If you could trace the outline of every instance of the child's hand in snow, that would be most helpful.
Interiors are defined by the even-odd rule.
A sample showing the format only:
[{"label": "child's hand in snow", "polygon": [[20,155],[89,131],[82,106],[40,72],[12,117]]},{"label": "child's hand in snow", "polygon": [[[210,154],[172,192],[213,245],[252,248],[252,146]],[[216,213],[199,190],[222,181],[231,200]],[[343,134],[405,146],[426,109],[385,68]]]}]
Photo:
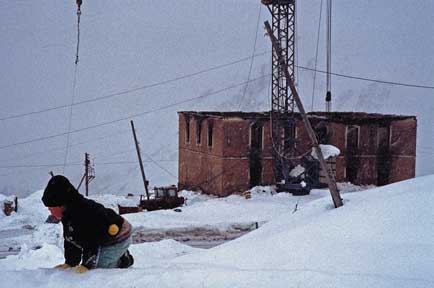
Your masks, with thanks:
[{"label": "child's hand in snow", "polygon": [[68,264],[64,263],[62,264],[57,265],[53,268],[60,269],[67,269],[72,267]]},{"label": "child's hand in snow", "polygon": [[75,268],[75,272],[78,273],[83,273],[89,270],[88,269],[88,268],[82,265],[77,266]]}]

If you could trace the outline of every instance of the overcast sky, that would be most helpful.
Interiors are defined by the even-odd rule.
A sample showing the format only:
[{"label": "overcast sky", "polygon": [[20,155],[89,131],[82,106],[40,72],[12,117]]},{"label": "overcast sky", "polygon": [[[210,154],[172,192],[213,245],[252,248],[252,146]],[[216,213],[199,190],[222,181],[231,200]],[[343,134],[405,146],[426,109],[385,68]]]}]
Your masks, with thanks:
[{"label": "overcast sky", "polygon": [[[24,195],[44,187],[50,170],[62,174],[65,155],[66,135],[50,137],[68,132],[70,115],[69,104],[73,101],[70,143],[65,173],[77,184],[83,171],[81,164],[86,151],[94,158],[96,167],[95,192],[139,193],[142,188],[129,123],[130,118],[135,121],[143,152],[152,158],[145,157],[145,167],[152,185],[176,183],[177,169],[177,110],[269,110],[269,78],[261,78],[250,83],[245,96],[243,82],[248,80],[250,61],[241,59],[270,50],[269,40],[264,37],[263,21],[270,20],[269,11],[258,0],[218,1],[120,1],[85,0],[82,6],[80,60],[77,68],[75,94],[73,89],[76,31],[75,1],[31,0],[0,1],[1,56],[0,61],[0,192]],[[346,75],[430,86],[434,86],[434,27],[433,23],[434,0],[412,1],[341,1],[333,1],[333,42],[332,71]],[[434,90],[383,84],[340,77],[332,77],[333,109],[340,111],[360,111],[396,114],[416,115],[418,120],[417,175],[433,174],[434,168]],[[301,66],[314,67],[319,14],[321,0],[297,1],[297,63]],[[314,100],[314,110],[324,110],[324,75],[317,74],[316,92],[312,98],[313,72],[300,69],[296,74],[299,92],[308,110]],[[250,80],[270,73],[270,53],[265,53],[254,58]],[[325,23],[320,26],[318,69],[325,69]],[[184,78],[183,76],[238,60],[235,64]],[[49,108],[57,108],[45,112],[9,118]],[[260,12],[260,24],[257,32],[258,14]],[[160,85],[140,89],[155,83]],[[204,96],[193,101],[187,99]],[[125,91],[116,97],[112,94]],[[164,82],[179,77],[176,81]],[[86,101],[103,97],[96,101]]]}]

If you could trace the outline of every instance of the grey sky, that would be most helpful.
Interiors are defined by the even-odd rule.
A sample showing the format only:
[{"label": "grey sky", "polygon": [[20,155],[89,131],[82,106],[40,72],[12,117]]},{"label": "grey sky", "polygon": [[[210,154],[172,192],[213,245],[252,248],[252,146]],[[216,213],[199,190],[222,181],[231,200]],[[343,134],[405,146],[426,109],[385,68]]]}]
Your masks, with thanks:
[{"label": "grey sky", "polygon": [[[82,7],[81,42],[75,103],[170,79],[250,56],[252,52],[260,1],[119,1],[85,0]],[[0,49],[0,118],[65,105],[71,103],[76,37],[75,1],[42,0],[38,1],[8,1],[0,0],[0,31],[2,38]],[[434,86],[434,27],[433,23],[434,1],[341,1],[333,1],[333,72],[385,80]],[[72,131],[130,116],[198,96],[246,81],[249,68],[249,60],[234,65],[163,85],[73,107]],[[341,111],[360,111],[417,115],[418,123],[417,175],[433,173],[434,112],[434,90],[401,87],[333,77],[332,82],[335,108]],[[106,164],[115,162],[136,161],[128,119],[71,134],[71,145],[66,172],[77,184],[80,177],[84,152],[90,153],[95,159],[97,176],[93,188],[100,193],[139,193],[141,188],[139,172],[136,163]],[[235,109],[244,87],[239,86],[215,95],[134,118],[143,150],[173,174],[177,174],[177,110]],[[64,136],[37,142],[0,149],[0,193],[27,194],[43,187],[48,179],[48,171],[62,172],[62,167],[14,167],[63,163],[66,140]],[[63,133],[67,130],[69,110],[65,108],[39,114],[0,121],[0,147],[41,137]],[[298,65],[313,66],[320,1],[298,1]],[[265,81],[249,84],[248,95],[256,100],[247,99],[241,109],[268,110],[268,93]],[[307,108],[311,106],[313,72],[299,70],[299,91]],[[153,163],[145,163],[152,184],[177,183],[175,178]],[[270,54],[255,57],[251,79],[270,72]],[[264,6],[256,48],[257,53],[270,50],[269,40],[263,36],[262,22],[270,17]],[[318,73],[314,110],[323,110],[324,76]],[[324,69],[325,28],[322,24],[318,69]]]}]

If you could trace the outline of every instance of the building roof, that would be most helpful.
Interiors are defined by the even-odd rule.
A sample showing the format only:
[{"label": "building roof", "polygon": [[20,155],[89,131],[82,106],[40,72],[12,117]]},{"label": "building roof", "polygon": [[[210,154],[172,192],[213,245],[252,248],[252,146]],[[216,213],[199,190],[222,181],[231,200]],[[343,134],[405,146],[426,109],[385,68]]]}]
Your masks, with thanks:
[{"label": "building roof", "polygon": [[[412,119],[416,120],[416,116],[399,115],[391,114],[384,114],[360,112],[309,112],[307,116],[311,119],[316,119],[331,122],[353,123],[380,122],[388,122],[398,120]],[[229,112],[217,111],[179,111],[178,114],[190,115],[194,117],[205,118],[215,118],[226,119],[230,118],[253,119],[268,119],[270,116],[270,112],[249,112],[233,111]],[[300,113],[296,112],[294,116],[300,119],[301,117]]]}]

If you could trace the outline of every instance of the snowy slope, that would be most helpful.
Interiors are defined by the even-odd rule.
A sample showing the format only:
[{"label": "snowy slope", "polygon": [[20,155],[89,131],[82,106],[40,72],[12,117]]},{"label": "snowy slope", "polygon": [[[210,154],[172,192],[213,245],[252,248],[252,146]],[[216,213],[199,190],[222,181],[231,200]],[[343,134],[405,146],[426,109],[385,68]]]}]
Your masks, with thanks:
[{"label": "snowy slope", "polygon": [[[128,120],[134,119],[143,151],[157,161],[157,165],[145,154],[145,168],[152,185],[177,183],[177,110],[269,110],[269,78],[263,78],[249,84],[244,97],[244,85],[238,85],[248,79],[250,59],[204,73],[170,82],[166,81],[248,57],[254,53],[270,51],[269,40],[263,35],[262,22],[271,18],[265,7],[261,8],[259,32],[256,31],[260,0],[186,1],[101,1],[82,1],[80,60],[77,73],[77,90],[73,93],[76,29],[75,0],[0,1],[0,32],[2,36],[0,47],[0,119],[60,106],[64,108],[0,121],[0,193],[24,196],[44,187],[49,177],[48,172],[62,173],[65,154],[66,136],[49,137],[68,131],[70,102],[75,94],[72,115],[70,145],[65,173],[77,184],[81,178],[84,153],[88,152],[95,161],[96,178],[91,187],[91,194],[111,194],[141,193],[142,187]],[[383,1],[336,1],[333,5],[333,48],[332,71],[342,74],[432,86],[434,33],[432,22],[433,1]],[[434,156],[432,152],[434,100],[431,89],[418,89],[333,77],[334,107],[340,111],[360,111],[417,115],[418,119],[418,143],[417,174],[422,175],[433,172]],[[297,2],[298,62],[300,66],[314,67],[320,0]],[[313,72],[300,69],[296,74],[299,91],[308,111],[312,104]],[[251,79],[270,73],[270,53],[254,57]],[[314,110],[323,110],[324,75],[318,73],[314,102]],[[321,25],[318,68],[324,70],[325,25]],[[24,144],[15,144],[45,137],[49,139]],[[133,91],[116,96],[109,95],[133,89]],[[194,101],[189,99],[205,96]]]},{"label": "snowy slope", "polygon": [[[306,287],[434,287],[433,264],[434,251],[432,221],[434,217],[434,174],[361,192],[343,194],[345,206],[333,210],[330,197],[323,197],[312,202],[304,203],[295,213],[288,211],[275,216],[271,221],[255,231],[235,240],[208,250],[194,249],[170,240],[154,243],[133,245],[132,252],[139,259],[132,269],[125,270],[113,269],[109,271],[100,269],[94,270],[80,276],[70,271],[60,271],[43,268],[58,263],[62,252],[54,245],[45,244],[41,249],[25,251],[20,255],[0,260],[2,287],[95,287],[99,286],[112,287]],[[244,207],[244,203],[239,203],[239,208]]]}]

